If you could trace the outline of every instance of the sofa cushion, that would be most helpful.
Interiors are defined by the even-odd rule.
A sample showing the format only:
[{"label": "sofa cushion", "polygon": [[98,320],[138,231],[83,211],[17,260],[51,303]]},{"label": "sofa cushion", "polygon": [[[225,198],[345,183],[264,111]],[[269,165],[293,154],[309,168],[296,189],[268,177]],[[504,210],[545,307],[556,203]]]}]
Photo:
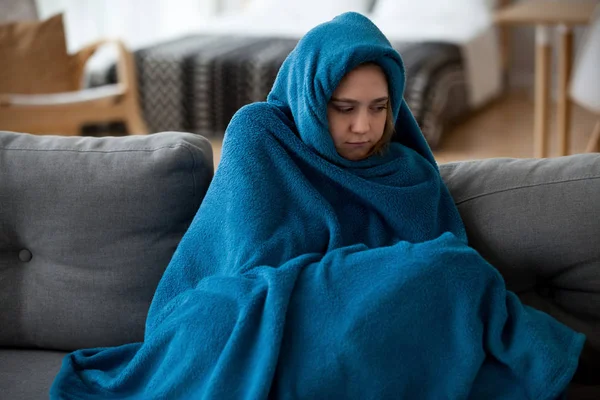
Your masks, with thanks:
[{"label": "sofa cushion", "polygon": [[0,398],[14,400],[35,400],[48,399],[50,387],[61,366],[62,361],[66,353],[56,351],[13,349],[0,349]]},{"label": "sofa cushion", "polygon": [[33,21],[13,22],[0,25],[0,59],[2,63],[0,70],[0,93],[40,94],[72,91],[78,88],[74,72],[74,65],[71,57],[67,51],[65,33],[62,13],[42,21]]},{"label": "sofa cushion", "polygon": [[504,277],[508,288],[518,294],[523,302],[548,313],[577,330],[586,334],[593,347],[600,350],[600,221],[598,212],[600,204],[600,154],[581,154],[551,159],[494,159],[442,165],[441,172],[454,198],[466,226],[470,244],[498,269]]},{"label": "sofa cushion", "polygon": [[213,174],[212,151],[208,140],[198,135],[168,132],[145,136],[113,137],[71,137],[45,136],[0,132],[0,346],[36,347],[61,350],[118,345],[142,340],[147,311],[157,285],[175,249],[198,209]]}]

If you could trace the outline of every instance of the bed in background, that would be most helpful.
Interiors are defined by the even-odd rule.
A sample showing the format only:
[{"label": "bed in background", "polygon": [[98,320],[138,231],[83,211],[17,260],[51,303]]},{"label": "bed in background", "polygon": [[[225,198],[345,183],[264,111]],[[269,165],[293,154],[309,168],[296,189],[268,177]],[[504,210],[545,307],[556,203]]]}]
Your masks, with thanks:
[{"label": "bed in background", "polygon": [[[497,0],[457,0],[452,2],[445,0],[377,0],[370,17],[392,42],[401,41],[427,46],[431,43],[444,43],[449,46],[454,46],[460,55],[460,64],[448,65],[433,75],[419,71],[411,76],[410,69],[406,80],[422,80],[424,95],[419,95],[412,82],[404,96],[413,111],[431,147],[436,148],[440,143],[445,133],[454,122],[464,119],[499,95],[503,88],[502,54],[497,30],[493,23],[493,15]],[[432,54],[427,59],[428,64],[434,65],[441,54]],[[500,4],[506,0],[498,0]]]},{"label": "bed in background", "polygon": [[[243,14],[226,16],[210,21],[188,36],[162,43],[135,51],[142,107],[149,129],[154,132],[175,130],[195,132],[210,137],[222,136],[233,114],[243,105],[266,98],[281,64],[303,34],[316,25],[346,11],[357,11],[369,16],[383,31],[403,57],[407,71],[405,98],[432,148],[438,147],[446,131],[455,121],[463,119],[496,96],[501,91],[501,65],[496,33],[491,21],[492,6],[483,0],[461,0],[448,5],[445,0],[428,0],[418,2],[403,0],[333,0],[326,2],[318,0],[288,1],[284,7],[279,0],[251,0]],[[115,79],[114,70],[108,76],[109,82]]]}]

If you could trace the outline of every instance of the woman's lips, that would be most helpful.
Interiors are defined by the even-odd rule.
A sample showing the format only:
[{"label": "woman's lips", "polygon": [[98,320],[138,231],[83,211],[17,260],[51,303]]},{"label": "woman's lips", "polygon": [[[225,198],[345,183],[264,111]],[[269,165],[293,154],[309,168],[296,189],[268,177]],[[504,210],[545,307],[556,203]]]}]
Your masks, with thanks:
[{"label": "woman's lips", "polygon": [[353,146],[361,146],[366,144],[370,142],[367,141],[363,141],[365,142],[347,142],[348,145]]}]

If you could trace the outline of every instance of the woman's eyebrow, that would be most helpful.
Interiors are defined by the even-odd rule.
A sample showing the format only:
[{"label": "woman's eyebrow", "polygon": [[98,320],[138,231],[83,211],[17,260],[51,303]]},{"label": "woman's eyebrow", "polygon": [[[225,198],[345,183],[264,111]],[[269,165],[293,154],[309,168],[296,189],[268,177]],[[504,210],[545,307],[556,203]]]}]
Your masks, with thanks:
[{"label": "woman's eyebrow", "polygon": [[[344,98],[340,98],[332,97],[331,100],[333,102],[347,103],[354,104],[359,104],[360,102],[356,100],[352,99]],[[372,100],[371,103],[378,103],[383,102],[388,100],[390,98],[387,96],[385,96]]]},{"label": "woman's eyebrow", "polygon": [[371,102],[374,103],[378,103],[390,100],[388,96],[383,96],[385,97],[381,97],[376,99]]}]

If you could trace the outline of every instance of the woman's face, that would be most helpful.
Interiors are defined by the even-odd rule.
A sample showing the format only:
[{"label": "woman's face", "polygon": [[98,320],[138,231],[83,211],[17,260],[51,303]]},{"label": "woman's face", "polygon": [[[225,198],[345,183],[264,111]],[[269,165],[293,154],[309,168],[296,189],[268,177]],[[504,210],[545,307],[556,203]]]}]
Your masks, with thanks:
[{"label": "woman's face", "polygon": [[341,81],[330,99],[327,112],[330,132],[337,151],[344,158],[355,161],[366,158],[372,149],[383,136],[386,121],[388,98],[388,86],[386,76],[378,65],[364,65],[350,71]]}]

